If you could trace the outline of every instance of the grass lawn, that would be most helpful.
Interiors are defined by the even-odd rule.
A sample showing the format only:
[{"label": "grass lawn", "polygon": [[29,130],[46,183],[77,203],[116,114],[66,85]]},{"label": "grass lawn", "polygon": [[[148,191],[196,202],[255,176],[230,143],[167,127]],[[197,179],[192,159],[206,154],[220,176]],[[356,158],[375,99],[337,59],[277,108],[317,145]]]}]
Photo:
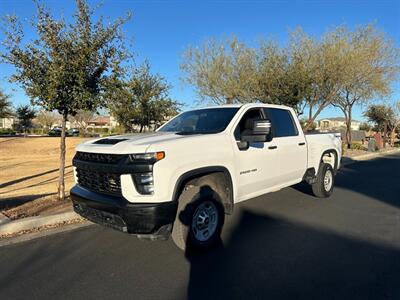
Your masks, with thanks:
[{"label": "grass lawn", "polygon": [[[58,178],[59,158],[59,149],[60,137],[8,137],[6,138],[0,138],[0,210],[6,215],[14,219],[34,215],[50,213],[67,209],[70,205],[69,200],[61,203],[56,200]],[[75,146],[83,141],[83,138],[75,137],[67,137],[66,166],[66,174],[65,179],[67,196],[73,184],[73,180],[72,159],[75,152]]]}]

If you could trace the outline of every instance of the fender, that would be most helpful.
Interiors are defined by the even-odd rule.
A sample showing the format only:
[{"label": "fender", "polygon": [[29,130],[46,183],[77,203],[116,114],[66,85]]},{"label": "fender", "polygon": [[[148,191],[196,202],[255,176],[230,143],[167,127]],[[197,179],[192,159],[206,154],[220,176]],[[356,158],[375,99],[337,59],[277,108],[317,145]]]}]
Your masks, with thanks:
[{"label": "fender", "polygon": [[333,153],[335,158],[334,169],[334,173],[336,174],[338,167],[338,154],[336,149],[331,148],[331,149],[326,150],[322,153],[320,161],[322,161],[322,159],[324,155],[329,153]]},{"label": "fender", "polygon": [[204,167],[196,169],[191,170],[185,173],[180,176],[175,184],[172,200],[177,201],[186,183],[190,182],[189,181],[198,177],[214,173],[219,172],[223,173],[226,177],[229,190],[229,198],[227,203],[229,208],[224,210],[226,214],[231,214],[233,210],[234,199],[233,184],[231,175],[229,171],[226,167],[220,166],[207,166],[209,167]]}]

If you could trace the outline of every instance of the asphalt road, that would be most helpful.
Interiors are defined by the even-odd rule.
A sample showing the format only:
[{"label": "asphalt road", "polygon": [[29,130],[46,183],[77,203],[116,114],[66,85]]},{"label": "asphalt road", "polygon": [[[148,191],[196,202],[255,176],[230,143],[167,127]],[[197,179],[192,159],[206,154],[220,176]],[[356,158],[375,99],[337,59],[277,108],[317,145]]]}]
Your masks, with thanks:
[{"label": "asphalt road", "polygon": [[236,207],[234,215],[227,220],[223,238],[223,244],[202,255],[188,257],[177,249],[171,240],[164,242],[140,241],[133,237],[95,225],[80,229],[0,248],[0,299],[230,299],[400,299],[400,154],[365,162],[356,163],[342,169],[338,175],[334,195],[328,199],[318,199],[311,196],[307,186],[301,185],[247,201]]}]

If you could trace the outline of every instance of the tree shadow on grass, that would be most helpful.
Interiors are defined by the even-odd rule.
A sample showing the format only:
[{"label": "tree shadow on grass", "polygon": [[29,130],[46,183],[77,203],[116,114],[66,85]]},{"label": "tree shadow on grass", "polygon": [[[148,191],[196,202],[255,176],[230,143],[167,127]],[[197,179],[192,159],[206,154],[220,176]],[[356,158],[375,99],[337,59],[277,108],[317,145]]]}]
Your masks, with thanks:
[{"label": "tree shadow on grass", "polygon": [[[57,176],[42,181],[28,186],[24,186],[23,188],[14,189],[12,190],[8,190],[4,192],[0,192],[0,195],[10,193],[19,190],[21,190],[29,188],[36,187],[44,185],[55,182],[60,178]],[[72,170],[65,173],[65,179],[69,178],[73,173],[73,171]],[[1,197],[0,199],[1,201]]]},{"label": "tree shadow on grass", "polygon": [[13,208],[24,204],[35,200],[40,198],[50,196],[52,195],[56,195],[56,193],[45,193],[43,194],[27,195],[21,196],[4,198],[0,198],[0,210],[4,210]]},{"label": "tree shadow on grass", "polygon": [[400,252],[398,248],[375,244],[324,231],[270,216],[260,215],[244,210],[226,243],[204,253],[196,255],[185,254],[191,265],[187,299],[400,299]]},{"label": "tree shadow on grass", "polygon": [[[2,188],[15,184],[28,180],[38,177],[55,172],[59,171],[59,168],[55,168],[55,169],[50,170],[40,173],[32,175],[27,176],[20,178],[7,182],[0,184],[0,188]],[[66,169],[70,167],[72,167],[72,165],[70,165],[65,167]]]}]

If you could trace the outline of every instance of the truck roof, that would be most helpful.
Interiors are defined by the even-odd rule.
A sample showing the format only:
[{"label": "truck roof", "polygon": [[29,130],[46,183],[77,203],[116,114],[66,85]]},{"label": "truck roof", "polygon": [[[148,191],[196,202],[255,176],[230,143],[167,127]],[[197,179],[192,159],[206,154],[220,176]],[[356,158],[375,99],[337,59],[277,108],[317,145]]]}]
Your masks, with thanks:
[{"label": "truck roof", "polygon": [[244,107],[248,108],[255,107],[264,107],[283,108],[287,109],[290,108],[290,107],[283,105],[270,104],[260,103],[248,103],[244,104],[229,104],[217,105],[209,106],[201,108],[194,108],[197,109],[201,109],[220,108],[239,108]]}]

